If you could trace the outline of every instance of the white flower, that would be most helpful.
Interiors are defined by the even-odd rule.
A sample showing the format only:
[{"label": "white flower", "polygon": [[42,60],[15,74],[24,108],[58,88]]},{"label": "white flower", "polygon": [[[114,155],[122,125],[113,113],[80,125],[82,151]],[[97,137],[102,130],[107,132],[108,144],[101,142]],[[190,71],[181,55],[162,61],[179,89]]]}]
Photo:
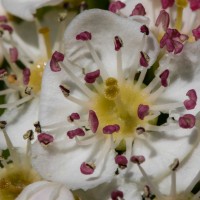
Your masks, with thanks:
[{"label": "white flower", "polygon": [[73,194],[72,194],[66,186],[61,184],[45,181],[40,181],[38,182],[33,183],[29,185],[28,185],[16,199],[17,200],[36,200],[40,199],[51,200],[51,199],[58,200],[74,200]]},{"label": "white flower", "polygon": [[0,130],[1,128],[0,134],[4,137],[10,154],[8,158],[4,159],[2,152],[1,153],[1,158],[0,179],[0,199],[15,199],[26,186],[34,182],[41,180],[41,178],[37,172],[32,168],[30,161],[31,140],[34,138],[33,131],[29,130],[24,136],[24,140],[25,138],[27,143],[25,151],[27,153],[24,153],[24,148],[16,148],[14,147],[11,139],[10,139],[6,129],[6,122],[1,120],[0,125]]},{"label": "white flower", "polygon": [[[33,156],[32,161],[34,166],[43,177],[49,180],[65,183],[72,189],[82,188],[86,189],[94,187],[104,182],[110,181],[118,167],[123,166],[127,168],[119,172],[138,182],[141,176],[136,167],[128,164],[132,154],[143,155],[148,158],[144,165],[148,166],[148,172],[154,176],[163,175],[166,170],[165,166],[170,164],[173,157],[179,157],[181,161],[188,152],[193,150],[195,144],[189,142],[191,138],[196,138],[195,115],[199,107],[199,94],[198,90],[200,83],[197,79],[199,75],[199,68],[195,65],[186,73],[175,74],[167,63],[163,64],[161,70],[147,80],[149,69],[155,61],[159,50],[156,40],[141,23],[123,18],[109,12],[98,10],[91,10],[83,13],[71,23],[65,33],[65,48],[64,55],[58,52],[53,54],[50,64],[50,69],[46,68],[44,76],[40,108],[40,121],[44,136],[55,137],[48,146],[43,147],[44,141],[40,139],[33,146]],[[120,151],[127,160],[122,162],[116,156]],[[164,116],[160,113],[166,113],[164,122],[158,121]],[[180,147],[182,151],[175,151]],[[191,76],[189,81],[189,71]],[[65,121],[68,117],[69,122]]]},{"label": "white flower", "polygon": [[32,21],[34,20],[34,15],[36,12],[36,10],[42,7],[47,6],[51,6],[56,5],[62,2],[64,0],[1,0],[3,5],[8,12],[25,20]]},{"label": "white flower", "polygon": [[[199,24],[199,11],[192,11],[190,7],[190,3],[189,2],[185,0],[170,1],[152,0],[140,0],[142,1],[134,0],[127,0],[123,2],[126,4],[125,8],[121,10],[121,13],[127,17],[131,15],[137,4],[142,4],[145,10],[145,15],[149,20],[149,28],[156,33],[159,38],[159,34],[163,34],[162,23],[159,26],[159,30],[156,26],[156,22],[161,10],[165,10],[169,15],[169,27],[177,29],[182,33],[186,34],[192,37],[192,29],[196,28]],[[167,4],[161,2],[175,2],[171,5],[167,6]],[[133,18],[139,16],[135,15],[134,14]]]},{"label": "white flower", "polygon": [[[55,10],[45,14],[42,22],[41,22],[35,18],[35,22],[26,22],[24,21],[19,24],[11,23],[7,16],[1,16],[2,21],[0,23],[0,28],[3,36],[0,39],[1,46],[3,50],[4,56],[8,64],[3,65],[5,68],[0,68],[0,80],[5,82],[5,90],[0,90],[0,96],[5,95],[6,97],[5,103],[0,105],[0,109],[7,109],[0,118],[0,119],[5,121],[9,124],[8,128],[8,132],[13,142],[15,147],[24,146],[23,140],[21,140],[22,136],[28,129],[32,129],[34,128],[33,124],[38,120],[38,113],[40,89],[43,71],[50,56],[54,48],[58,49],[62,48],[62,44],[63,32],[68,23],[74,16],[75,12],[71,13],[61,12],[64,10],[56,11]],[[5,149],[6,146],[4,138],[0,134],[0,149]],[[24,13],[22,9],[20,13]]]}]

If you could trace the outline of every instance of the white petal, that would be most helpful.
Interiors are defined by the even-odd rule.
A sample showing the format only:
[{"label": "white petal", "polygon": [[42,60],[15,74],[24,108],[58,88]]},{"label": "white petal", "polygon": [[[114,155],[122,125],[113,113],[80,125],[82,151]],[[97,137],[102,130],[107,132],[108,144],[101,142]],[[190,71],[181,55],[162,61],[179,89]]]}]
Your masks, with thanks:
[{"label": "white petal", "polygon": [[51,6],[56,5],[62,2],[62,0],[26,0],[2,0],[2,4],[6,10],[12,14],[17,16],[21,18],[26,20],[31,21],[33,20],[33,14],[35,14],[37,9],[42,7],[45,6]]},{"label": "white petal", "polygon": [[122,199],[129,200],[141,200],[141,195],[139,191],[138,185],[131,183],[126,182],[119,174],[119,177],[115,177],[112,181],[112,182],[107,184],[103,184],[95,188],[85,191],[80,191],[82,190],[77,191],[78,196],[83,200],[89,200],[87,199],[96,200],[110,200],[111,198],[111,194],[112,192],[117,190],[123,192],[124,198]]},{"label": "white petal", "polygon": [[144,15],[150,19],[150,23],[149,27],[152,32],[155,28],[155,23],[161,9],[162,9],[161,6],[160,0],[128,0],[126,2],[125,0],[126,7],[120,11],[126,16],[130,16],[133,10],[138,3],[140,3],[144,6],[146,13],[146,15]]},{"label": "white petal", "polygon": [[[140,31],[141,24],[135,21],[129,20],[125,18],[116,15],[110,12],[95,9],[93,10],[85,11],[74,19],[67,29],[65,33],[65,53],[68,58],[76,63],[82,67],[84,67],[84,63],[88,60],[87,64],[91,66],[91,63],[95,71],[96,65],[92,59],[89,52],[85,46],[85,43],[82,41],[78,41],[75,39],[76,35],[83,31],[91,32],[92,36],[91,42],[105,67],[109,75],[116,77],[116,64],[117,66],[116,52],[114,49],[114,37],[118,36],[122,39],[123,43],[122,52],[122,68],[125,70],[138,61],[138,54],[142,49],[141,48],[143,35]],[[147,40],[146,48],[146,52],[150,58],[150,65],[154,63],[157,57],[158,51],[159,50],[157,42],[151,33]],[[86,67],[86,72],[88,70]]]},{"label": "white petal", "polygon": [[[83,41],[78,41],[75,39],[76,35],[83,31],[88,31],[92,33],[93,39],[90,41],[97,51],[108,72],[112,76],[116,76],[116,53],[114,49],[114,44],[113,40],[116,35],[120,36],[122,38],[124,46],[122,49],[123,68],[127,71],[131,64],[137,61],[133,60],[134,56],[138,55],[143,35],[140,31],[141,24],[130,20],[125,19],[109,12],[95,9],[95,10],[86,11],[74,19],[65,32],[65,51],[66,57],[77,64],[81,67],[86,67],[86,73],[89,65],[90,70],[95,70],[97,67],[90,55]],[[61,72],[53,73],[47,67],[44,74],[43,81],[43,85],[41,98],[40,115],[40,120],[43,125],[64,121],[68,115],[77,110],[80,110],[80,107],[66,100],[60,91],[59,86],[62,83],[69,85],[72,90],[75,88],[75,84],[71,78],[62,70]],[[147,46],[148,51],[147,52],[151,59],[150,63],[154,63],[158,52],[158,46],[154,37],[150,36],[148,40],[149,42]],[[75,66],[71,69],[78,77],[82,72],[82,70]],[[83,99],[83,95],[81,95],[80,90],[76,90],[74,94]]]},{"label": "white petal", "polygon": [[[167,131],[167,126],[166,128],[166,132],[152,132],[145,136],[140,136],[136,138],[133,147],[133,155],[143,155],[147,160],[143,163],[141,165],[147,173],[149,177],[163,178],[170,172],[169,165],[173,162],[176,157],[181,161],[188,156],[195,147],[195,146],[199,141],[198,132],[194,127],[192,130],[180,129],[182,128]],[[142,176],[136,164],[133,164],[128,175],[135,180],[140,180]]]},{"label": "white petal", "polygon": [[[34,129],[33,123],[34,124],[37,120],[38,122],[38,114],[39,98],[35,98],[29,102],[17,108],[11,110],[7,110],[0,118],[0,120],[8,122],[7,123],[6,130],[12,142],[15,147],[25,147],[27,142],[23,139],[23,135],[25,134],[27,130]],[[0,148],[2,149],[6,149],[7,147],[5,140],[2,133],[0,135]]]},{"label": "white petal", "polygon": [[63,141],[55,142],[46,147],[41,146],[37,141],[32,147],[32,161],[34,168],[38,171],[41,176],[47,180],[55,181],[60,183],[67,184],[70,189],[77,189],[81,188],[85,190],[92,188],[104,182],[109,182],[112,178],[116,169],[116,166],[114,162],[114,152],[111,150],[108,152],[106,157],[102,157],[100,162],[98,166],[96,166],[94,173],[91,175],[83,175],[80,171],[80,167],[83,162],[91,162],[95,161],[100,158],[100,154],[103,150],[105,148],[104,141],[94,141],[92,145],[86,146],[80,146],[76,144],[74,140],[67,139],[65,135]]},{"label": "white petal", "polygon": [[[200,67],[199,56],[200,50],[199,48],[200,42],[196,42],[191,44],[186,44],[181,54],[179,55],[173,56],[171,61],[168,65],[172,75],[169,86],[168,86],[164,92],[161,97],[163,99],[168,99],[172,101],[176,101],[185,102],[183,101],[189,98],[185,94],[191,89],[195,89],[196,92],[198,97],[197,100],[197,104],[195,108],[195,109],[188,111],[187,112],[195,115],[200,109],[200,90],[199,92],[200,84],[199,78],[200,76],[200,70],[199,65]],[[163,58],[162,62],[164,62],[165,58]],[[175,73],[174,77],[173,73]]]},{"label": "white petal", "polygon": [[[72,194],[66,186],[59,184],[51,182],[43,181],[39,181],[41,182],[36,182],[27,186],[16,199],[17,200],[41,200],[39,199],[51,200],[53,196],[54,194],[55,196],[55,198],[53,199],[60,200],[74,200],[73,194]],[[57,196],[56,194],[57,192]]]}]

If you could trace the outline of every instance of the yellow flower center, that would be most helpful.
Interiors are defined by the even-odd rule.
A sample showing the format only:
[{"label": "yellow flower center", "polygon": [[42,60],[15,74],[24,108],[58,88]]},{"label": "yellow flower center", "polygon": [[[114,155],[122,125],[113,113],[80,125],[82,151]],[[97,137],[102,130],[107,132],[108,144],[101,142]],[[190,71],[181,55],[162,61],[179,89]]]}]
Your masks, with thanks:
[{"label": "yellow flower center", "polygon": [[0,199],[5,200],[14,200],[21,192],[26,186],[32,183],[40,180],[40,178],[39,176],[34,170],[27,166],[20,166],[12,164],[9,164],[6,168],[0,169]]},{"label": "yellow flower center", "polygon": [[138,126],[142,126],[147,122],[138,118],[138,106],[141,104],[145,105],[149,105],[152,103],[148,99],[147,93],[142,92],[142,90],[135,85],[129,81],[125,81],[121,84],[118,84],[117,80],[113,78],[108,78],[102,88],[104,92],[97,94],[92,100],[91,109],[95,111],[98,117],[99,121],[99,125],[101,129],[108,125],[118,124],[120,127],[120,131],[112,136],[115,138],[122,140],[126,137],[133,137],[135,130]]}]

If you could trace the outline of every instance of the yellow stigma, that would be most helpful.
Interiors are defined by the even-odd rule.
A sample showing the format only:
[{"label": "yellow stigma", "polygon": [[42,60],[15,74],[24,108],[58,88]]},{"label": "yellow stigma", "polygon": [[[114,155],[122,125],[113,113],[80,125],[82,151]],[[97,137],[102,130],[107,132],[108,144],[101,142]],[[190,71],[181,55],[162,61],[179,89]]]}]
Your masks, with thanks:
[{"label": "yellow stigma", "polygon": [[188,3],[187,0],[177,0],[175,1],[177,8],[177,15],[176,19],[175,28],[180,31],[182,27],[182,22],[183,10],[186,6],[187,8]]},{"label": "yellow stigma", "polygon": [[26,186],[32,183],[40,180],[40,178],[36,172],[32,169],[29,167],[22,166],[18,166],[11,164],[10,164],[5,168],[0,169],[0,199],[5,200],[15,200],[17,197]]},{"label": "yellow stigma", "polygon": [[179,7],[183,8],[187,7],[188,3],[188,1],[186,0],[176,0],[175,2],[178,8]]},{"label": "yellow stigma", "polygon": [[105,84],[106,86],[104,92],[105,98],[109,100],[113,100],[118,96],[119,92],[118,81],[114,78],[111,77],[109,78],[105,81]]},{"label": "yellow stigma", "polygon": [[28,86],[33,88],[34,93],[36,93],[40,92],[41,88],[42,77],[44,69],[46,65],[46,61],[44,59],[40,59],[39,61],[31,65],[30,68],[31,73],[29,82]]},{"label": "yellow stigma", "polygon": [[[139,120],[137,112],[139,104],[149,105],[150,106],[151,104],[146,93],[142,92],[142,90],[129,81],[125,81],[121,84],[117,84],[117,80],[112,78],[112,79],[108,78],[103,86],[104,88],[104,93],[97,94],[91,102],[91,109],[95,111],[98,117],[99,121],[99,125],[100,129],[108,125],[117,124],[120,126],[120,130],[118,133],[114,134],[114,138],[119,138],[117,139],[122,140],[126,137],[133,137],[135,130],[138,126],[142,126],[146,123],[145,120]],[[111,86],[105,86],[107,82],[112,82]]]}]

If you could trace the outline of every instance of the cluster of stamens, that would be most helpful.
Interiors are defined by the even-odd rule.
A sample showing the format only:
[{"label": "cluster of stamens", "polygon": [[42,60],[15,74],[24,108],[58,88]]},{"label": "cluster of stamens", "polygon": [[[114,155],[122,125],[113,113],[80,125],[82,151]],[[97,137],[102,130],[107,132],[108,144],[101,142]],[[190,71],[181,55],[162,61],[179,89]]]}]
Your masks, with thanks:
[{"label": "cluster of stamens", "polygon": [[[132,144],[137,134],[149,133],[153,131],[164,131],[169,128],[193,128],[195,125],[195,116],[188,114],[183,115],[177,120],[172,120],[176,123],[170,124],[167,119],[164,126],[156,126],[156,121],[162,113],[167,113],[181,107],[190,110],[195,108],[197,98],[195,90],[193,88],[185,94],[190,98],[179,102],[160,105],[155,104],[156,101],[168,87],[170,76],[170,68],[167,66],[163,68],[161,72],[157,73],[150,83],[147,86],[144,81],[147,71],[150,67],[149,64],[150,58],[144,49],[139,50],[138,59],[139,67],[130,70],[130,77],[124,77],[122,66],[122,57],[123,39],[118,36],[114,36],[114,41],[113,48],[116,52],[117,64],[117,77],[110,77],[92,44],[92,34],[86,30],[76,36],[76,40],[85,43],[93,59],[99,68],[84,74],[83,81],[76,77],[68,66],[77,66],[60,52],[56,51],[53,55],[50,63],[50,67],[53,72],[64,70],[88,98],[88,103],[72,95],[71,89],[63,84],[59,86],[61,91],[68,100],[81,106],[85,106],[87,112],[83,114],[76,112],[71,114],[67,117],[69,123],[73,124],[75,128],[67,131],[67,135],[68,139],[75,139],[78,145],[93,145],[93,138],[103,134],[102,138],[108,141],[105,145],[104,150],[96,161],[86,160],[80,167],[80,171],[85,175],[93,174],[98,166],[99,160],[103,158],[112,149],[118,151],[119,149],[126,155],[127,159],[122,155],[118,155],[115,159],[117,165],[121,168],[126,168],[127,164],[131,154]],[[143,25],[140,29],[142,35],[144,35],[141,42],[145,42],[147,37],[149,37],[149,28]],[[142,8],[139,6],[137,13],[144,13]],[[121,4],[111,9],[118,10],[118,6],[124,6]],[[137,68],[141,70],[138,73]]]}]

